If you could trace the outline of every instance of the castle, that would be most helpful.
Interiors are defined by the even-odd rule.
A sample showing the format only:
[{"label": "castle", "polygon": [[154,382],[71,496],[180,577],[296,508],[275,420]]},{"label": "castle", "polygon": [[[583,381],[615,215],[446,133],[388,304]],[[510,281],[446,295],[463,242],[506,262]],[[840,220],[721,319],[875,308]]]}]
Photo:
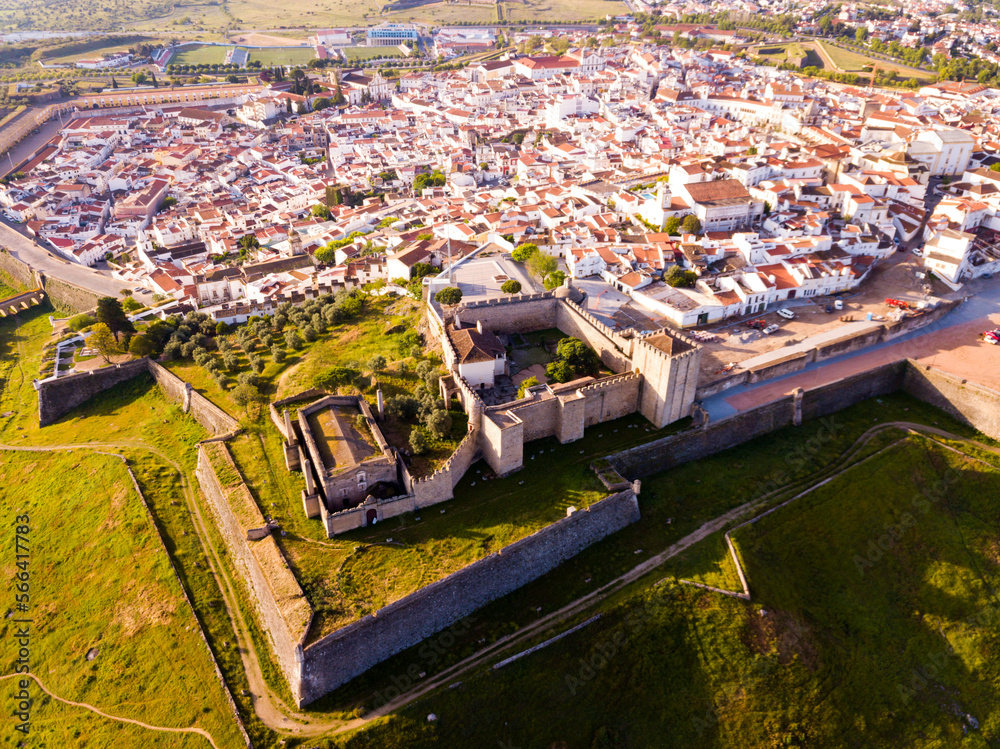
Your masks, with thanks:
[{"label": "castle", "polygon": [[[430,333],[440,344],[448,374],[440,380],[441,396],[446,402],[456,396],[469,417],[468,434],[445,464],[429,477],[413,479],[403,461],[386,445],[371,409],[362,398],[352,399],[352,408],[364,414],[365,432],[375,444],[364,461],[350,459],[346,449],[339,460],[322,456],[321,444],[358,444],[351,427],[332,417],[324,428],[311,415],[347,405],[343,398],[325,397],[301,407],[295,423],[287,410],[296,398],[271,405],[272,420],[285,437],[286,463],[290,470],[302,470],[307,478],[302,500],[307,517],[320,517],[328,537],[451,499],[455,486],[475,460],[482,458],[499,477],[522,468],[525,443],[552,436],[564,444],[582,438],[586,428],[638,412],[657,428],[691,415],[698,381],[701,349],[692,339],[668,329],[642,334],[613,332],[573,301],[570,285],[548,292],[464,304],[450,311],[429,300],[426,314]],[[476,388],[459,372],[462,360],[448,333],[469,328],[487,337],[554,328],[589,345],[613,374],[602,378],[586,377],[563,384],[541,384],[528,388],[522,398],[493,406],[485,405]],[[376,474],[381,485],[397,487],[393,496],[379,497],[364,494]],[[298,400],[316,399],[320,391],[309,391],[298,396]],[[503,366],[489,362],[486,369],[501,371]]]}]

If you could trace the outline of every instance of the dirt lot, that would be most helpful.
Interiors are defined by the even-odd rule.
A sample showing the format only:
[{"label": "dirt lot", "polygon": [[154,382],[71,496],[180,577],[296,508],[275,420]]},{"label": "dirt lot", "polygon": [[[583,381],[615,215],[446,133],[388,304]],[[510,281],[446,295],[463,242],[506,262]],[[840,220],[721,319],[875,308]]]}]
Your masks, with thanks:
[{"label": "dirt lot", "polygon": [[[833,302],[832,297],[819,297],[804,303],[800,300],[791,307],[797,317],[793,320],[786,320],[772,311],[760,316],[753,316],[706,327],[705,330],[720,336],[717,342],[702,343],[701,383],[707,383],[725,376],[727,366],[779,348],[802,342],[806,338],[841,326],[840,315],[852,315],[854,320],[863,320],[868,312],[885,317],[891,310],[883,301],[887,298],[895,298],[914,303],[928,298],[923,283],[914,276],[920,268],[916,257],[907,251],[896,253],[882,262],[860,288],[843,296],[844,310],[827,314],[825,307]],[[762,318],[769,325],[776,322],[781,329],[769,336],[746,327],[742,322]],[[930,296],[945,297],[950,290],[940,284],[935,284]]]},{"label": "dirt lot", "polygon": [[306,38],[298,39],[251,32],[250,33],[235,35],[230,38],[231,43],[260,47],[300,46],[306,43]]}]

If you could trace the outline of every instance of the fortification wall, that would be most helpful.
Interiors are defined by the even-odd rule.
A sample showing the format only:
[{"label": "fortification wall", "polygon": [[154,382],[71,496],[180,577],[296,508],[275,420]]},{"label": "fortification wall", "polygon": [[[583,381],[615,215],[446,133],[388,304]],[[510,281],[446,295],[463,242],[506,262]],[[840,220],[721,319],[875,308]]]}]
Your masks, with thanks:
[{"label": "fortification wall", "polygon": [[311,621],[312,611],[273,538],[269,535],[257,541],[248,541],[247,530],[264,527],[264,520],[244,482],[224,487],[209,458],[207,450],[215,450],[215,460],[220,461],[227,472],[239,475],[226,446],[222,443],[204,444],[199,445],[196,475],[227,549],[241,575],[259,619],[268,635],[279,667],[293,694],[297,696],[301,674],[298,653]]},{"label": "fortification wall", "polygon": [[479,443],[484,458],[495,473],[502,476],[518,469],[523,465],[523,423],[515,417],[510,417],[502,412],[483,416]]},{"label": "fortification wall", "polygon": [[792,424],[794,416],[793,396],[787,396],[782,399],[710,424],[706,428],[689,430],[607,456],[619,473],[631,479],[651,475],[672,467],[719,452]]},{"label": "fortification wall", "polygon": [[828,415],[870,398],[883,396],[902,389],[906,365],[906,361],[897,361],[829,383],[821,387],[805,391],[802,402],[802,418],[806,420]]},{"label": "fortification wall", "polygon": [[30,266],[23,262],[12,256],[5,250],[0,251],[0,269],[7,273],[25,288],[32,289],[40,286],[40,280]]},{"label": "fortification wall", "polygon": [[70,375],[56,379],[37,382],[39,426],[46,427],[96,395],[121,383],[132,379],[149,370],[145,359],[139,360],[113,365],[88,372]]},{"label": "fortification wall", "polygon": [[557,430],[560,413],[557,399],[551,396],[546,398],[538,398],[513,407],[508,411],[523,423],[523,441],[527,442],[555,435]]},{"label": "fortification wall", "polygon": [[183,410],[189,413],[208,431],[217,435],[229,433],[239,428],[238,421],[195,390],[187,383],[153,360],[146,360],[148,368],[163,392],[168,398],[181,404]]},{"label": "fortification wall", "polygon": [[100,296],[88,290],[62,280],[39,274],[42,278],[42,286],[54,304],[63,306],[81,312],[89,311],[94,309]]},{"label": "fortification wall", "polygon": [[638,408],[638,403],[641,377],[633,373],[603,379],[578,391],[586,398],[584,425],[588,428],[594,425],[619,418],[635,412]]},{"label": "fortification wall", "polygon": [[557,303],[554,321],[550,323],[568,335],[578,338],[596,351],[605,365],[614,372],[619,374],[630,371],[631,363],[626,352],[630,351],[631,341],[623,338],[570,300],[564,299]]},{"label": "fortification wall", "polygon": [[306,647],[303,653],[300,705],[307,704],[364,672],[374,665],[440,631],[464,616],[536,579],[592,544],[639,519],[638,501],[630,490],[606,498],[454,573],[423,588]]},{"label": "fortification wall", "polygon": [[455,317],[465,325],[473,325],[480,320],[485,330],[503,334],[519,333],[556,327],[556,314],[557,302],[552,291],[539,294],[508,297],[480,302],[465,304],[459,307]]},{"label": "fortification wall", "polygon": [[1000,439],[1000,393],[932,367],[908,361],[903,376],[903,388],[906,392],[947,412],[974,427],[991,438]]}]

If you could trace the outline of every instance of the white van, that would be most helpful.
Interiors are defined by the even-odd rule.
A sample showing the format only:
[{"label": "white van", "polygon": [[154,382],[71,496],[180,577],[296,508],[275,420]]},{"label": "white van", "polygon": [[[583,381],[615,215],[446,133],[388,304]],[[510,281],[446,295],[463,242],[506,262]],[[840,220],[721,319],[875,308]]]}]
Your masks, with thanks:
[{"label": "white van", "polygon": [[795,318],[795,314],[791,311],[787,309],[778,309],[777,312],[778,315],[786,319],[790,320]]}]

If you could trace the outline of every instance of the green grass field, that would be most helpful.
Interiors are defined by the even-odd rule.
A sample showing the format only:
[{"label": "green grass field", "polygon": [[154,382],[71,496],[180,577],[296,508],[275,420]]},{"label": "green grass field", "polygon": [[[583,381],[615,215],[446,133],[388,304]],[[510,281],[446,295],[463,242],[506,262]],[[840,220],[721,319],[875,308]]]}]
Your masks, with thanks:
[{"label": "green grass field", "polygon": [[278,48],[250,49],[250,62],[258,61],[265,66],[281,65],[286,66],[305,66],[308,62],[316,57],[314,48],[310,47],[301,48],[291,47]]},{"label": "green grass field", "polygon": [[920,71],[880,59],[872,58],[860,53],[840,48],[820,40],[816,44],[820,44],[835,64],[844,70],[850,72],[861,72],[866,68],[868,73],[873,64],[877,63],[881,71],[894,70],[897,74],[899,79],[913,78],[921,82],[934,80],[936,76],[932,72]]},{"label": "green grass field", "polygon": [[212,45],[190,45],[179,48],[169,59],[169,64],[185,64],[189,65],[204,64],[223,64],[229,47]]},{"label": "green grass field", "polygon": [[[54,694],[69,700],[90,704],[113,716],[136,719],[155,726],[184,728],[196,726],[210,733],[219,746],[236,747],[242,745],[236,723],[212,669],[211,661],[157,535],[120,461],[103,455],[61,453],[53,454],[4,454],[0,480],[0,502],[11,521],[3,526],[3,546],[11,550],[5,577],[14,578],[14,517],[28,515],[32,629],[31,668]],[[88,720],[83,709],[39,699],[32,740],[40,745],[128,747],[153,742],[158,746],[209,746],[204,736],[161,734],[107,720]],[[16,624],[8,620],[3,625],[3,673],[12,673],[16,655],[13,638]],[[28,691],[41,698],[38,688],[33,684]]]},{"label": "green grass field", "polygon": [[[461,682],[338,744],[344,747],[576,746],[739,747],[814,746],[989,746],[1000,734],[1000,717],[994,696],[1000,683],[995,654],[1000,614],[992,592],[1000,580],[1000,556],[997,545],[1000,472],[916,437],[911,437],[738,533],[754,599],[748,603],[677,583],[676,578],[716,568],[719,583],[730,577],[720,533],[710,537],[598,609],[603,616],[581,631],[506,667],[461,677]],[[546,612],[564,599],[564,587],[618,565],[609,549],[639,547],[638,533],[664,547],[703,510],[702,501],[715,505],[703,518],[770,483],[768,472],[778,468],[786,477],[820,467],[834,451],[892,412],[952,429],[948,418],[902,395],[858,405],[836,416],[834,436],[801,469],[788,455],[819,434],[815,423],[777,433],[778,441],[760,440],[704,461],[688,464],[643,482],[642,521],[589,549],[538,582],[479,612],[466,644],[454,645],[442,660],[453,663],[512,627],[503,618],[539,603]],[[409,662],[424,663],[415,648],[354,684],[355,692],[384,690]],[[889,550],[861,572],[855,559],[889,532]],[[861,454],[869,455],[906,435],[896,430]],[[655,506],[680,501],[669,526]],[[752,464],[752,481],[733,479]],[[936,498],[924,512],[922,491]],[[431,711],[439,718],[432,726],[424,718]],[[663,497],[668,486],[683,497]],[[901,534],[886,530],[907,522]]]},{"label": "green grass field", "polygon": [[396,47],[378,47],[356,46],[354,47],[346,47],[338,50],[347,56],[348,61],[364,61],[379,58],[403,58],[402,54]]}]

